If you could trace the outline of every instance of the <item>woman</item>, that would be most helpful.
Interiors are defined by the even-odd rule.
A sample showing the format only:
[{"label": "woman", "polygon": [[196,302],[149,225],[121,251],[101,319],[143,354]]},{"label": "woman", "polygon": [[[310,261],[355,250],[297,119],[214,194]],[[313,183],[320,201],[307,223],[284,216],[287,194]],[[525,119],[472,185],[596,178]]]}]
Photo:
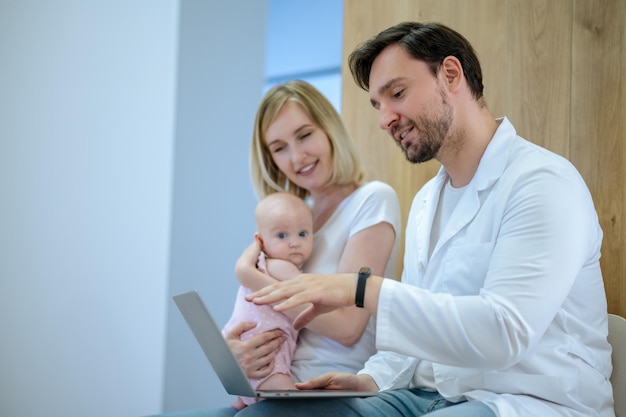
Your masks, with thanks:
[{"label": "woman", "polygon": [[[304,265],[304,272],[319,273],[356,272],[363,266],[371,268],[372,274],[396,277],[397,249],[400,232],[400,210],[396,192],[388,185],[378,181],[364,182],[364,174],[356,147],[332,104],[314,87],[304,81],[291,81],[274,87],[266,93],[257,111],[251,150],[251,177],[259,198],[278,191],[288,191],[304,199],[310,205],[313,216],[314,245],[313,254]],[[375,351],[374,322],[364,309],[351,306],[320,316],[301,331],[291,370],[295,380],[303,381],[330,371],[357,372]],[[242,322],[228,333],[227,340],[249,378],[262,378],[271,372],[275,353],[282,340],[280,331],[266,332],[241,341],[241,334],[256,325]],[[238,260],[235,271],[243,286],[256,290],[277,281],[257,270],[255,265],[261,248],[254,242]],[[197,411],[183,415],[192,416],[236,415],[238,410],[231,409]],[[254,413],[255,404],[243,409],[242,414]],[[292,319],[302,310],[286,312]]]}]

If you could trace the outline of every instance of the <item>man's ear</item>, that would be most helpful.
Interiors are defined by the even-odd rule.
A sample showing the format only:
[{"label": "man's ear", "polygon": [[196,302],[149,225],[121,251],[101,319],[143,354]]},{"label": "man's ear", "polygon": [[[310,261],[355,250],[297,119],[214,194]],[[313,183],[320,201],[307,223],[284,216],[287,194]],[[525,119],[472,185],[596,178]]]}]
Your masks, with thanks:
[{"label": "man's ear", "polygon": [[456,57],[452,56],[448,56],[442,61],[440,70],[442,73],[442,75],[448,87],[449,91],[454,92],[458,90],[462,84],[464,76],[463,70],[462,66],[460,62]]}]

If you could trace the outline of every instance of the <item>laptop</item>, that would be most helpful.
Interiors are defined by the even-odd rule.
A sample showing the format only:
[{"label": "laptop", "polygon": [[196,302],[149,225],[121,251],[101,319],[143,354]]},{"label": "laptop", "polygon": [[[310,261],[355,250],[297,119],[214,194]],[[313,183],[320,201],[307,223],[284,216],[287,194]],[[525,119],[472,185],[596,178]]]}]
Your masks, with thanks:
[{"label": "laptop", "polygon": [[177,306],[225,389],[229,394],[248,397],[293,399],[300,398],[362,397],[376,395],[378,392],[372,392],[337,390],[254,390],[243,370],[230,350],[222,334],[197,291],[190,291],[173,297]]}]

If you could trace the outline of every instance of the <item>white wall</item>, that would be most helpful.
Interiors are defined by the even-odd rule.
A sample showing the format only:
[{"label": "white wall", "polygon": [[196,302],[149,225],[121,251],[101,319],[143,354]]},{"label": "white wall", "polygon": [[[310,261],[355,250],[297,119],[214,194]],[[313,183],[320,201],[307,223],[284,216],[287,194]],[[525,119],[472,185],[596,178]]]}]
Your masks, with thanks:
[{"label": "white wall", "polygon": [[160,411],[162,397],[170,219],[178,25],[178,2],[174,0],[42,1],[0,1],[0,416],[126,417]]},{"label": "white wall", "polygon": [[[200,291],[221,325],[229,318],[237,286],[232,272],[235,260],[252,238],[254,197],[249,179],[248,163],[251,128],[264,83],[267,0],[115,0],[101,1],[57,0],[53,2],[0,0],[0,416],[132,417],[172,410],[226,406],[232,399],[223,390],[171,300],[171,295],[194,288]],[[319,25],[311,21],[295,29],[315,32]],[[308,36],[319,43],[319,35]]]},{"label": "white wall", "polygon": [[[238,284],[233,273],[235,262],[243,250],[253,241],[254,225],[253,212],[256,201],[250,181],[249,168],[250,145],[255,112],[262,95],[265,52],[266,0],[185,0],[181,3],[178,89],[174,189],[171,244],[170,295],[194,289],[200,292],[219,325],[225,324],[231,313]],[[172,411],[228,406],[234,398],[226,394],[171,298],[169,302],[165,396],[165,411]]]}]

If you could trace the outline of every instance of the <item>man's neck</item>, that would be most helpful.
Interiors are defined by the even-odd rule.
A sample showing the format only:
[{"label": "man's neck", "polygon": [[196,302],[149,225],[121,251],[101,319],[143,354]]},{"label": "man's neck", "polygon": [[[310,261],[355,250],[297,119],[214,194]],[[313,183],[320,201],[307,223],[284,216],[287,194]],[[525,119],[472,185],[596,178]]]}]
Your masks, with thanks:
[{"label": "man's neck", "polygon": [[486,107],[481,107],[479,110],[463,117],[458,117],[450,142],[450,146],[441,149],[437,158],[442,164],[450,177],[452,186],[457,188],[466,186],[473,178],[477,170],[483,154],[498,127],[498,123]]}]

